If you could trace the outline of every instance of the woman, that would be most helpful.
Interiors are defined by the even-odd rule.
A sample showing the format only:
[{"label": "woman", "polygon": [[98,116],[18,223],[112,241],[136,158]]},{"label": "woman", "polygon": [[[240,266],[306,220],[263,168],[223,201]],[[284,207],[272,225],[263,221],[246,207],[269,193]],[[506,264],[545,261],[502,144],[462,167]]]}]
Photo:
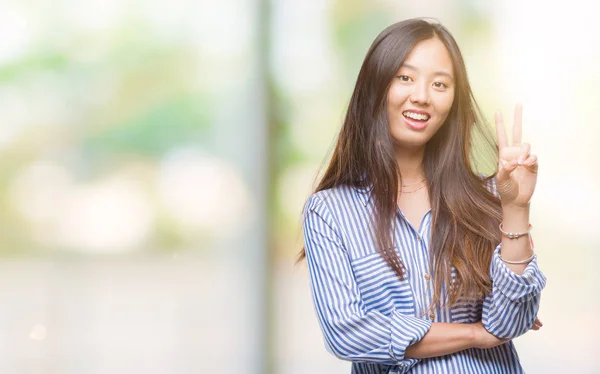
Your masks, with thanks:
[{"label": "woman", "polygon": [[[353,361],[351,373],[523,373],[512,339],[542,325],[536,318],[545,278],[538,268],[529,233],[529,205],[537,177],[537,157],[531,154],[529,144],[521,142],[521,107],[515,109],[512,144],[508,145],[501,115],[496,113],[497,144],[487,134],[469,85],[463,59],[455,40],[443,26],[416,19],[397,23],[387,28],[375,39],[364,60],[331,161],[315,192],[305,206],[303,224],[305,247],[301,255],[307,259],[314,304],[328,351],[343,359]],[[475,162],[485,162],[485,148],[492,150],[495,175],[483,178],[475,169]]]}]

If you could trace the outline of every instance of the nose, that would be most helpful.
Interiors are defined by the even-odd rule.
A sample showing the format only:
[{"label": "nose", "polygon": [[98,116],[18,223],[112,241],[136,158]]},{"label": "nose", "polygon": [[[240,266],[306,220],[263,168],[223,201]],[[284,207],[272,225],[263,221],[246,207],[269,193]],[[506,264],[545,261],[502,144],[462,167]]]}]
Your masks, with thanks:
[{"label": "nose", "polygon": [[429,104],[429,99],[428,88],[426,84],[417,84],[413,86],[414,88],[410,96],[410,99],[411,103],[416,104],[426,105]]}]

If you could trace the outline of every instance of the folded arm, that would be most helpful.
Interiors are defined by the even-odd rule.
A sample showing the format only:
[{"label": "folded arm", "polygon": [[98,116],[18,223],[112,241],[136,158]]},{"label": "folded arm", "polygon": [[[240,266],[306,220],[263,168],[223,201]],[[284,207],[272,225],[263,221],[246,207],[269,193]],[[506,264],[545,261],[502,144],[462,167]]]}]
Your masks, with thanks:
[{"label": "folded arm", "polygon": [[[519,261],[532,257],[533,250],[529,236],[525,235],[517,239],[510,239],[503,236],[502,241],[497,247],[493,255],[490,268],[490,274],[492,282],[492,291],[484,300],[482,316],[482,322],[488,331],[499,338],[515,338],[525,333],[533,327],[539,308],[541,293],[546,283],[546,279],[537,265],[537,255],[527,264],[509,264],[502,260]],[[509,232],[526,232],[529,224],[529,208],[517,208],[503,205],[503,225],[505,230]]]}]

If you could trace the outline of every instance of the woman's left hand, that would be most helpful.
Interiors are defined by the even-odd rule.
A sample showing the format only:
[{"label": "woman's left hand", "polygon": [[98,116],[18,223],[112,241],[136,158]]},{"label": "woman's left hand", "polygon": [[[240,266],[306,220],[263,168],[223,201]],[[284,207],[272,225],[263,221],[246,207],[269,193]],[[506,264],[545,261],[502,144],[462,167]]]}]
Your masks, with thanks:
[{"label": "woman's left hand", "polygon": [[538,331],[543,325],[543,324],[539,319],[536,315],[536,317],[534,323],[531,329],[531,330]]},{"label": "woman's left hand", "polygon": [[508,145],[505,129],[501,112],[496,112],[495,118],[499,151],[499,161],[497,177],[497,184],[502,206],[528,207],[535,188],[537,179],[538,163],[537,155],[531,154],[531,147],[529,143],[521,143],[522,129],[522,105],[517,104],[515,108],[513,128],[513,132],[512,145]]}]

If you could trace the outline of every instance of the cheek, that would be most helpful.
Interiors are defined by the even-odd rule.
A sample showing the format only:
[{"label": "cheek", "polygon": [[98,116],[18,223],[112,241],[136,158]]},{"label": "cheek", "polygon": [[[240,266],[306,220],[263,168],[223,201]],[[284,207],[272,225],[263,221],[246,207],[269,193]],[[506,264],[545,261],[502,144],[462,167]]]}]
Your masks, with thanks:
[{"label": "cheek", "polygon": [[392,85],[388,91],[387,100],[388,106],[396,106],[404,103],[408,97],[408,95],[405,88],[402,87],[398,85]]},{"label": "cheek", "polygon": [[438,108],[439,112],[444,119],[448,114],[451,110],[454,99],[454,95],[453,93],[450,95],[448,95],[439,99],[441,100],[438,102]]}]

